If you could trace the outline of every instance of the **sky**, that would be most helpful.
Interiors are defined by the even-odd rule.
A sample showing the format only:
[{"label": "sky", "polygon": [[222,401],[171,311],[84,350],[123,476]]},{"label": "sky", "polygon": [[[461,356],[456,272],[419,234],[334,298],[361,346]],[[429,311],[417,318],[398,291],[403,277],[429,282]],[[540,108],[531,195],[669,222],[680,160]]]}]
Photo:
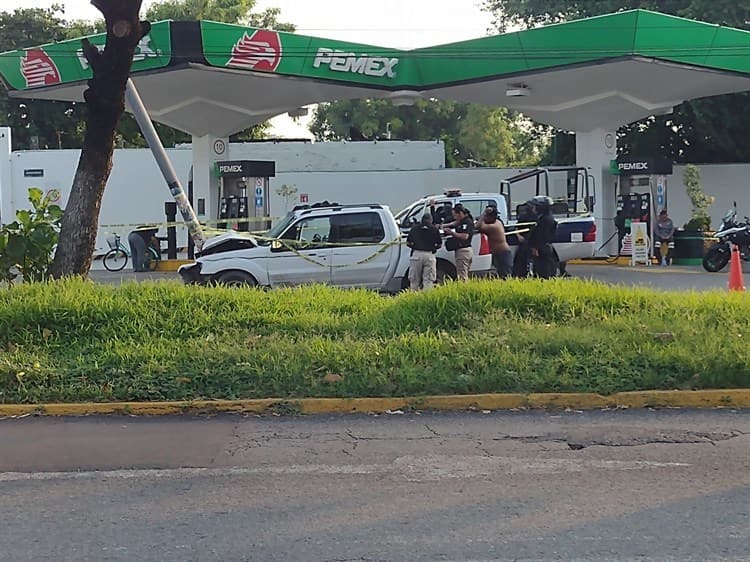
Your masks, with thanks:
[{"label": "sky", "polygon": [[[481,0],[256,0],[256,12],[273,6],[281,9],[280,20],[295,24],[298,32],[302,34],[403,49],[409,49],[481,37],[487,34],[492,22],[492,15],[480,9]],[[66,19],[97,19],[101,14],[85,0],[2,0],[2,9],[8,11],[22,7],[47,7],[53,4],[64,5]],[[308,119],[300,119],[300,123],[294,123],[288,116],[281,116],[271,120],[273,136],[301,138],[311,136],[305,125]],[[144,0],[143,7],[144,12],[154,0]]]}]

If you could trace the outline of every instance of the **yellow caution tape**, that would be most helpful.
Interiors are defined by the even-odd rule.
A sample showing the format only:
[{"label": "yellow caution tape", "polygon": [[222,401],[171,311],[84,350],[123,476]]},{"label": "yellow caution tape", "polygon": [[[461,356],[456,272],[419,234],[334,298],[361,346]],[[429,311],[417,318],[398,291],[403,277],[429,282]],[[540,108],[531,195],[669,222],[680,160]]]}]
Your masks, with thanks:
[{"label": "yellow caution tape", "polygon": [[[277,220],[283,217],[254,217],[250,218],[233,218],[210,220],[200,220],[200,225],[212,225],[225,224],[230,225],[257,222],[265,222]],[[186,227],[185,221],[166,222],[156,223],[143,221],[139,223],[132,223],[112,224],[100,225],[100,229],[107,228],[115,228],[142,227],[146,226],[156,228],[181,227]]]},{"label": "yellow caution tape", "polygon": [[[268,242],[272,244],[278,243],[305,261],[322,267],[343,268],[366,263],[374,259],[383,253],[389,248],[393,246],[403,244],[406,240],[401,236],[388,242],[372,243],[337,243],[325,241],[313,242],[300,242],[296,240],[289,240],[267,237],[246,232],[236,232],[239,236]],[[379,247],[374,253],[367,257],[354,263],[334,265],[320,262],[301,252],[306,249],[315,249],[336,248],[338,247]],[[208,234],[221,234],[227,231],[211,229],[203,230]]]}]

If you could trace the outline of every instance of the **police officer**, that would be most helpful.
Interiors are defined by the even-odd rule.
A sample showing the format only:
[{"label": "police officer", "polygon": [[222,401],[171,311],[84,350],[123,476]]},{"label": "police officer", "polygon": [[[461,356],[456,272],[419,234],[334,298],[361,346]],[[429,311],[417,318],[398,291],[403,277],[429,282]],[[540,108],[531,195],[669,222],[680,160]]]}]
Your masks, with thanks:
[{"label": "police officer", "polygon": [[432,288],[436,278],[436,260],[435,253],[443,244],[438,229],[433,225],[432,214],[428,212],[422,216],[420,224],[413,227],[407,237],[407,245],[411,250],[409,270],[410,289],[417,291],[421,288],[427,290]]},{"label": "police officer", "polygon": [[454,221],[448,224],[443,226],[443,232],[453,238],[446,241],[446,248],[455,251],[455,262],[458,281],[468,281],[470,268],[473,259],[472,240],[474,233],[474,221],[467,209],[466,210],[460,202],[453,207],[453,215]]},{"label": "police officer", "polygon": [[557,224],[552,215],[552,206],[553,202],[550,197],[541,195],[532,198],[527,203],[532,206],[537,217],[536,222],[528,236],[527,240],[535,275],[541,278],[549,278],[555,276],[557,268],[557,259],[552,244],[555,240]]}]

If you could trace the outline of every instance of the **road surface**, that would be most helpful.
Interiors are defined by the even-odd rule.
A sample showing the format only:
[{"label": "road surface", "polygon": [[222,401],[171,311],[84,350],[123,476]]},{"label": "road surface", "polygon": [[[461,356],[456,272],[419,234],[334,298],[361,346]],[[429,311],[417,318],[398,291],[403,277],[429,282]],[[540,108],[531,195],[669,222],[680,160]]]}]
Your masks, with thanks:
[{"label": "road surface", "polygon": [[[727,290],[728,276],[728,269],[718,273],[707,273],[701,266],[637,267],[606,265],[571,265],[566,269],[572,277],[597,280],[607,284],[648,287],[659,290],[684,291]],[[124,282],[138,281],[181,280],[177,272],[153,272],[135,273],[128,268],[120,272],[109,272],[103,269],[100,261],[96,261],[89,277],[99,283],[119,285]],[[746,263],[743,267],[745,274],[746,284],[750,284],[750,264]]]},{"label": "road surface", "polygon": [[694,561],[750,559],[750,411],[595,411],[591,412],[412,413],[375,416],[161,418],[99,417],[71,419],[32,418],[0,420],[0,559],[16,562],[51,560],[64,561],[396,561],[585,560]]}]

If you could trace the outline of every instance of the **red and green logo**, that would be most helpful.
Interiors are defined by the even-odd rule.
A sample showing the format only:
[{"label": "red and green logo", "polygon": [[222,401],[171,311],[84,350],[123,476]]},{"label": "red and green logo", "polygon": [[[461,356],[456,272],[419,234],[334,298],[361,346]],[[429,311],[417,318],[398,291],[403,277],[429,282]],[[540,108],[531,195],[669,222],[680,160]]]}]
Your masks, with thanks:
[{"label": "red and green logo", "polygon": [[280,38],[277,32],[265,30],[257,30],[250,36],[246,31],[233,47],[230,60],[227,62],[227,66],[253,70],[273,72],[277,69],[281,61],[282,48]]},{"label": "red and green logo", "polygon": [[20,71],[26,82],[26,87],[29,88],[52,85],[61,82],[61,76],[57,67],[54,62],[43,49],[34,49],[26,51],[20,62]]}]

